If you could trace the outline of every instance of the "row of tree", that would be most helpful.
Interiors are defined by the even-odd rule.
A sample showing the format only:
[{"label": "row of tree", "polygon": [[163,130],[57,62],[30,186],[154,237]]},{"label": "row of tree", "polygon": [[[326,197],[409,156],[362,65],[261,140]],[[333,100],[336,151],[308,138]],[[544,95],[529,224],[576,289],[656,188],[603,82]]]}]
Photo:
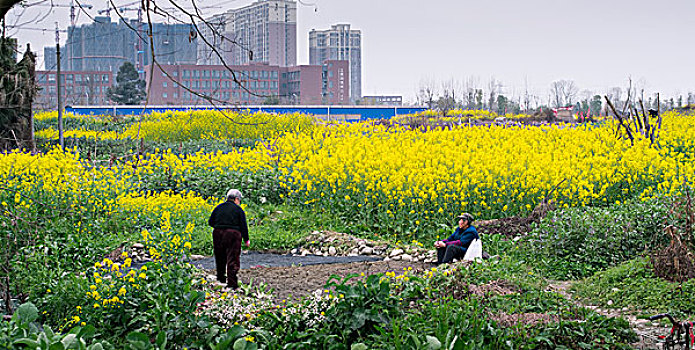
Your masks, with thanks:
[{"label": "row of tree", "polygon": [[[488,110],[500,114],[518,114],[522,113],[531,114],[541,109],[572,107],[574,112],[587,116],[606,115],[606,107],[602,95],[589,90],[581,90],[573,80],[558,80],[551,83],[547,95],[543,96],[530,92],[527,83],[521,93],[504,94],[502,82],[492,78],[484,87],[477,78],[469,78],[463,81],[451,79],[439,83],[433,79],[424,79],[420,82],[417,93],[417,104],[444,112],[454,109],[474,110]],[[645,108],[667,110],[695,104],[695,94],[688,93],[686,99],[682,96],[661,100],[658,107],[655,94],[645,96],[643,87],[645,83],[635,84],[630,83],[627,88],[615,87],[608,89],[605,96],[609,98],[618,109],[622,109],[630,95],[634,101],[636,96],[645,103]]]}]

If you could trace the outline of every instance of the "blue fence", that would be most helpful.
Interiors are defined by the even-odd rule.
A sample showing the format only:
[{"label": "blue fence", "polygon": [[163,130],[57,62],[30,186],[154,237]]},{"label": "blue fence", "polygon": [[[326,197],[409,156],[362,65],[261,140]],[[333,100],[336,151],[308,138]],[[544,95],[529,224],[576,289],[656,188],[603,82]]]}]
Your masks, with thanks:
[{"label": "blue fence", "polygon": [[[361,121],[373,119],[388,119],[396,116],[417,113],[427,110],[423,107],[373,106],[241,106],[239,107],[233,107],[221,108],[226,110],[244,112],[257,112],[261,111],[271,113],[283,114],[290,113],[300,113],[314,115],[323,119],[331,121]],[[64,111],[78,115],[113,115],[117,116],[149,114],[155,112],[178,111],[205,110],[219,109],[211,106],[152,106],[143,108],[138,106],[67,106]]]}]

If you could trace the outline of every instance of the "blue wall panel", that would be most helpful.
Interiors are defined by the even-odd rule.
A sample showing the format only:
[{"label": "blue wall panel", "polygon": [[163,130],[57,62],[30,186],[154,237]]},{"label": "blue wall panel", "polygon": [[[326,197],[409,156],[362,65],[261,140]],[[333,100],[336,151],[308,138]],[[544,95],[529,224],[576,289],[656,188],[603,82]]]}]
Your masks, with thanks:
[{"label": "blue wall panel", "polygon": [[[361,121],[373,119],[389,119],[397,115],[411,114],[421,112],[427,108],[418,107],[344,106],[242,106],[240,107],[229,108],[227,110],[255,112],[262,111],[281,114],[292,113],[300,113],[314,115],[329,120],[338,120]],[[66,112],[78,115],[132,115],[149,114],[155,112],[196,110],[211,110],[216,108],[209,106],[197,106],[193,107],[187,106],[155,106],[143,108],[136,106],[74,106],[65,108]]]}]

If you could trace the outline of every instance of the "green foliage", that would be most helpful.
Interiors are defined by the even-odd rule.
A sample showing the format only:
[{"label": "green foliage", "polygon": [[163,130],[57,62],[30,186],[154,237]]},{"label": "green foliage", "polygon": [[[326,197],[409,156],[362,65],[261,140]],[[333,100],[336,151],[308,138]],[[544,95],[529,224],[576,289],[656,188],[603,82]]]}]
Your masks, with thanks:
[{"label": "green foliage", "polygon": [[94,326],[79,327],[75,327],[65,334],[55,333],[47,326],[43,326],[40,330],[34,322],[38,317],[38,309],[31,303],[21,304],[9,322],[0,322],[0,348],[5,349],[11,349],[19,348],[32,350],[49,349],[61,350],[65,349],[86,350],[93,350],[114,349],[108,342],[94,340],[95,330]]},{"label": "green foliage", "polygon": [[326,320],[340,332],[343,340],[350,342],[361,334],[368,334],[372,332],[378,327],[388,327],[390,320],[399,315],[399,300],[390,292],[390,284],[388,280],[382,280],[380,274],[367,276],[366,281],[356,281],[352,284],[347,284],[347,281],[359,275],[349,275],[341,279],[337,276],[332,276],[326,285],[327,288],[333,288],[333,293],[344,296],[338,298],[337,302],[326,311]]},{"label": "green foliage", "polygon": [[569,208],[552,212],[527,236],[511,254],[535,266],[548,277],[560,279],[568,279],[586,277],[604,269],[634,258],[663,242],[664,236],[661,231],[668,224],[667,217],[668,208],[663,198],[647,201],[634,200],[604,208],[600,207]]},{"label": "green foliage", "polygon": [[478,299],[460,300],[442,299],[441,302],[432,302],[421,305],[421,310],[411,310],[406,317],[394,319],[391,332],[383,330],[378,336],[372,337],[371,349],[510,349],[510,335],[506,329],[499,327],[485,316],[485,309]]},{"label": "green foliage", "polygon": [[573,285],[572,288],[578,297],[593,304],[611,308],[621,308],[626,307],[640,312],[646,317],[654,314],[668,312],[677,317],[695,317],[695,302],[691,299],[695,289],[695,280],[689,280],[681,284],[665,281],[655,276],[649,260],[645,258],[639,258],[598,273]]},{"label": "green foliage", "polygon": [[553,323],[530,329],[528,333],[524,335],[525,339],[517,339],[520,343],[519,349],[571,349],[575,350],[590,349],[632,349],[631,343],[636,342],[638,338],[626,320],[617,318],[608,318],[598,315],[592,315],[584,320]]},{"label": "green foliage", "polygon": [[244,201],[261,204],[268,202],[277,204],[281,203],[281,196],[287,193],[278,187],[280,172],[267,169],[255,171],[237,171],[230,169],[225,169],[220,173],[201,168],[186,169],[183,174],[174,174],[166,168],[142,178],[138,184],[140,192],[152,191],[156,192],[171,191],[178,193],[193,191],[205,198],[222,198],[230,188],[238,188],[243,189]]},{"label": "green foliage", "polygon": [[110,87],[107,91],[107,97],[114,102],[118,104],[129,105],[134,105],[138,104],[144,100],[146,95],[145,86],[146,86],[145,81],[140,79],[137,71],[132,63],[128,62],[124,62],[117,74],[117,85],[114,87]]}]

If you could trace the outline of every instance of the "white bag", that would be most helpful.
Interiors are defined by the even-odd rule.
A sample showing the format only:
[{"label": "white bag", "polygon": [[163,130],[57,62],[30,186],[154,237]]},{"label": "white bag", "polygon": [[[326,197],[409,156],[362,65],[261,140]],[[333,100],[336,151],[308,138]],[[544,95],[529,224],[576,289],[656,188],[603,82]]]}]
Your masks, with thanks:
[{"label": "white bag", "polygon": [[482,259],[482,243],[480,239],[474,239],[469,246],[463,258],[464,261],[471,261],[476,259]]}]

